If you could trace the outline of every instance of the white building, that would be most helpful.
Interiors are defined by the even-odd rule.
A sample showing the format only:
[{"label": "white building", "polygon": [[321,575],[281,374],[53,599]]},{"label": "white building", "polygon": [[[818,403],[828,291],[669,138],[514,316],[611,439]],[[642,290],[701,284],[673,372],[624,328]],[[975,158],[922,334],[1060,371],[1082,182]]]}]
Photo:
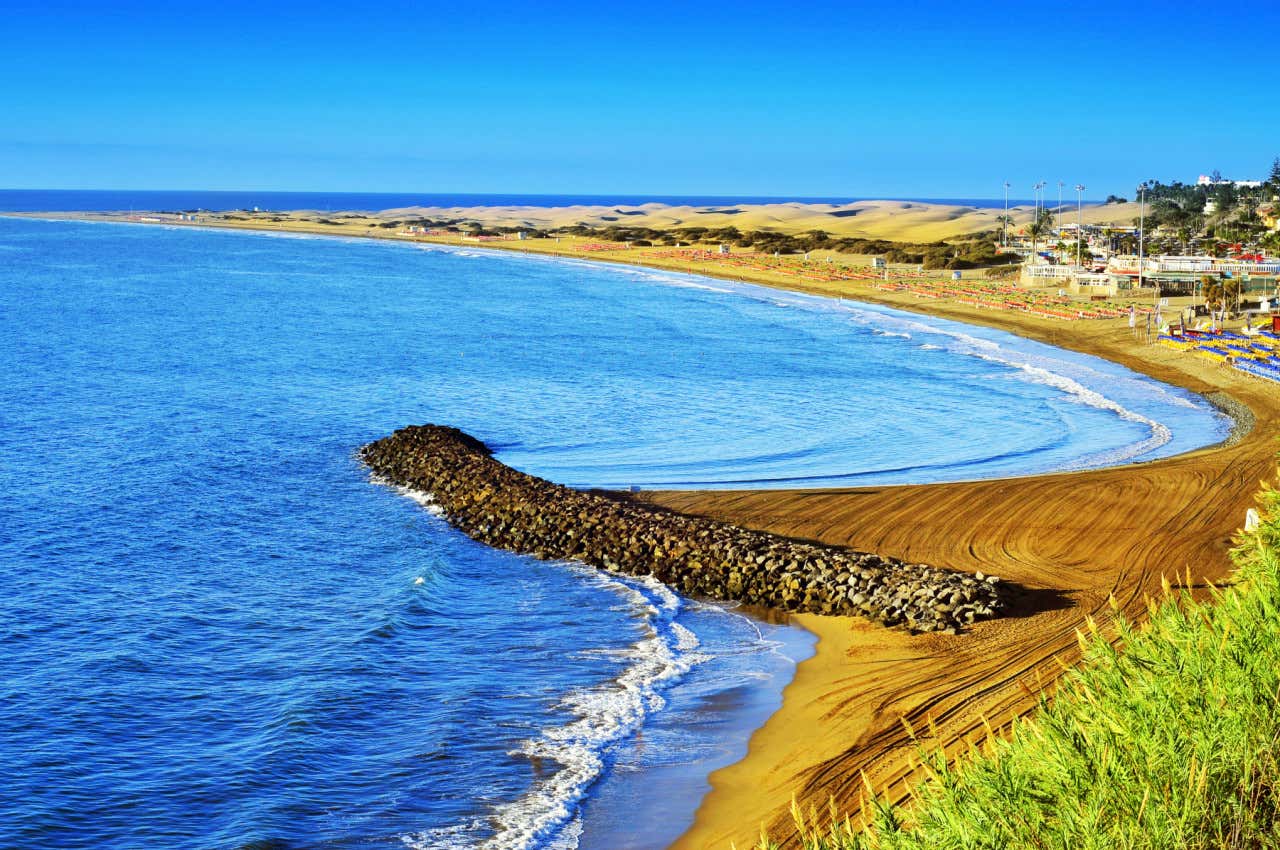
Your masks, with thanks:
[{"label": "white building", "polygon": [[1197,256],[1159,256],[1144,259],[1143,270],[1145,274],[1153,275],[1164,273],[1205,274],[1216,275],[1225,274],[1235,277],[1251,274],[1272,275],[1280,273],[1280,262],[1257,262]]},{"label": "white building", "polygon": [[1262,186],[1262,181],[1218,179],[1216,180],[1210,176],[1201,174],[1197,180],[1197,185],[1209,187],[1227,185],[1233,185],[1237,188],[1258,188]]}]

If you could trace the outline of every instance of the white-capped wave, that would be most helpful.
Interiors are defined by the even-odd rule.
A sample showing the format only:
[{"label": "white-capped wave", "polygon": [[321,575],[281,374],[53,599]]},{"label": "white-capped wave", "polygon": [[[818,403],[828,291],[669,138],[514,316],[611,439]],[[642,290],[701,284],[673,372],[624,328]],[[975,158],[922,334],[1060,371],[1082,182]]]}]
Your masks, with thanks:
[{"label": "white-capped wave", "polygon": [[[520,799],[496,806],[483,822],[494,830],[486,840],[476,838],[476,825],[402,836],[403,844],[416,850],[469,846],[492,850],[527,850],[534,847],[572,850],[582,829],[578,805],[606,769],[612,750],[639,730],[647,718],[667,705],[663,692],[708,657],[697,651],[701,644],[694,633],[674,620],[682,609],[681,597],[656,579],[621,577],[570,562],[569,567],[582,570],[587,577],[615,590],[641,620],[644,636],[627,648],[607,652],[631,662],[614,680],[570,692],[561,699],[561,706],[576,718],[564,725],[547,729],[511,754],[561,766],[557,772],[538,782]],[[584,654],[598,654],[600,650],[584,650]]]},{"label": "white-capped wave", "polygon": [[407,498],[424,508],[427,512],[436,517],[444,517],[444,512],[435,499],[432,493],[415,489],[394,483],[375,473],[370,473],[370,479],[372,483],[388,487],[398,494]]},{"label": "white-capped wave", "polygon": [[[861,310],[855,305],[848,305],[859,321],[874,325],[885,323],[945,340],[942,346],[925,343],[921,348],[940,349],[1017,369],[1025,380],[1062,390],[1071,401],[1111,413],[1123,420],[1141,425],[1148,429],[1148,436],[1138,441],[1081,457],[1058,468],[1064,471],[1115,465],[1139,458],[1161,448],[1173,439],[1172,431],[1161,422],[1133,410],[1106,395],[1063,373],[1067,369],[1084,373],[1099,383],[1123,383],[1149,394],[1159,395],[1161,402],[1194,409],[1195,403],[1155,382],[1137,376],[1131,377],[1104,374],[1084,364],[1076,364],[1005,347],[997,342],[947,326],[936,326],[909,318],[883,314],[872,310]],[[881,327],[877,333],[885,333]]]},{"label": "white-capped wave", "polygon": [[434,516],[440,517],[444,517],[444,511],[436,502],[433,494],[398,485],[393,488],[400,494],[405,496],[423,507],[426,511]]},{"label": "white-capped wave", "polygon": [[1149,429],[1150,437],[1124,446],[1080,458],[1062,468],[1065,470],[1080,469],[1121,463],[1141,456],[1157,449],[1169,442],[1173,437],[1169,428],[1161,423],[1133,411],[1068,377],[1031,364],[1014,362],[1007,358],[977,353],[980,358],[1015,366],[1031,381],[1062,390],[1074,402],[1114,413],[1120,419],[1142,425]]},{"label": "white-capped wave", "polygon": [[492,815],[497,829],[491,838],[479,845],[486,850],[523,850],[543,844],[575,821],[578,804],[605,769],[611,749],[637,731],[648,716],[666,706],[662,692],[706,657],[696,651],[700,643],[693,633],[673,620],[682,608],[679,596],[652,577],[639,579],[623,578],[591,571],[619,592],[643,619],[645,635],[625,653],[632,663],[613,681],[571,692],[560,702],[577,718],[565,725],[544,730],[541,736],[527,742],[518,752],[528,758],[556,762],[562,768],[516,801],[499,806]]}]

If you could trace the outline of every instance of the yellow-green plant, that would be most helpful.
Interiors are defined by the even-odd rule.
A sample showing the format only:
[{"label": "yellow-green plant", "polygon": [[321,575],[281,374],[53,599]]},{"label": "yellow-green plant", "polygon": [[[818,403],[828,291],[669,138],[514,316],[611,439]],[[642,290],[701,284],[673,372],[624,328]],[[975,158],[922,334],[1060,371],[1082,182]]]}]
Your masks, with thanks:
[{"label": "yellow-green plant", "polygon": [[[1003,737],[953,764],[936,751],[921,751],[925,777],[911,805],[899,810],[871,797],[866,825],[792,808],[805,850],[951,850],[987,848],[1058,848],[1062,850],[1188,848],[1280,848],[1280,495],[1268,486],[1259,497],[1263,520],[1255,530],[1241,533],[1232,554],[1237,567],[1232,586],[1213,589],[1205,602],[1165,585],[1165,599],[1151,603],[1146,626],[1138,627],[1116,616],[1108,632],[1090,620],[1080,638],[1086,654],[1082,666],[1064,675],[1057,694]],[[765,837],[759,848],[778,846]]]}]

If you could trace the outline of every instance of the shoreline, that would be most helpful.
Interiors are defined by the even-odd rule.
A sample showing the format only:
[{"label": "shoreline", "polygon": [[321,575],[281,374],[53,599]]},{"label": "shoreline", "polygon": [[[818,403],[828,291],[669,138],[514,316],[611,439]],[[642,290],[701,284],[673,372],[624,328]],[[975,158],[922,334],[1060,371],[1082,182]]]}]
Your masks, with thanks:
[{"label": "shoreline", "polygon": [[[1204,370],[1165,370],[1170,353],[1153,345],[1137,343],[1100,353],[1095,340],[1073,341],[1068,324],[1023,313],[998,312],[942,300],[923,300],[909,294],[870,289],[865,282],[840,281],[825,283],[765,272],[730,272],[694,266],[686,262],[658,262],[654,255],[618,256],[619,252],[584,254],[576,252],[572,244],[563,249],[527,241],[472,243],[457,237],[409,236],[391,233],[349,231],[312,222],[290,221],[288,227],[229,221],[139,221],[114,212],[0,212],[0,217],[56,222],[67,221],[180,228],[215,231],[230,230],[281,236],[317,237],[451,248],[470,251],[514,253],[529,257],[575,262],[597,263],[675,273],[758,286],[781,291],[887,307],[911,313],[999,330],[1036,342],[1117,363],[1145,377],[1182,388],[1201,396],[1231,421],[1230,430],[1223,440],[1167,457],[1126,462],[1117,467],[1138,466],[1232,445],[1246,438],[1257,421],[1249,406],[1214,385],[1199,389],[1179,377],[1189,373],[1197,375]],[[1119,328],[1125,319],[1093,320],[1074,322],[1075,328],[1098,327]],[[1044,475],[1071,475],[1090,470],[1068,470],[984,479],[989,481],[1013,480]],[[1145,353],[1160,355],[1155,362],[1138,355]],[[848,485],[854,486],[934,486],[930,485]],[[849,489],[844,487],[825,487],[816,489]]]},{"label": "shoreline", "polygon": [[[1221,392],[1252,413],[1254,426],[1239,438],[1160,460],[1104,469],[972,482],[815,490],[645,492],[639,497],[663,506],[752,528],[969,571],[990,572],[1047,594],[1063,594],[1067,604],[982,624],[962,636],[895,634],[856,620],[803,614],[794,620],[819,637],[814,657],[799,664],[778,712],[752,737],[746,758],[711,775],[712,789],[678,848],[751,846],[763,820],[785,839],[791,795],[822,810],[832,795],[845,814],[856,816],[865,772],[872,787],[895,803],[905,799],[914,747],[898,718],[921,730],[935,722],[938,741],[955,754],[984,735],[985,716],[998,730],[1035,706],[1035,694],[1059,675],[1058,661],[1076,662],[1075,630],[1089,614],[1105,620],[1111,595],[1127,615],[1142,617],[1145,595],[1159,593],[1161,576],[1193,571],[1187,581],[1198,589],[1227,575],[1226,540],[1240,524],[1261,479],[1275,469],[1275,440],[1280,434],[1280,394],[1232,369],[1133,340],[1122,320],[1061,323],[1022,314],[988,312],[949,302],[925,302],[846,281],[830,284],[651,263],[542,250],[544,254],[693,273],[834,297],[843,297],[994,327],[1074,351],[1099,356],[1207,397]],[[248,226],[145,222],[151,224],[363,237],[326,228],[282,230]],[[521,250],[521,243],[472,245],[453,240],[387,239],[497,250]],[[128,222],[113,217],[27,215],[18,217]]]}]

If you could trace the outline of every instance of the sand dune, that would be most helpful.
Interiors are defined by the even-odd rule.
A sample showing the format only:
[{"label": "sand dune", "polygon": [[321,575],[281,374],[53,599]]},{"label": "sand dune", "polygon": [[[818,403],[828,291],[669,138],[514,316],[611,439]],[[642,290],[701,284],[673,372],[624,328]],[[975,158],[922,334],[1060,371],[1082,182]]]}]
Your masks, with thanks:
[{"label": "sand dune", "polygon": [[[583,224],[592,226],[627,225],[661,228],[696,226],[715,228],[733,226],[743,231],[760,230],[795,233],[819,229],[836,236],[922,242],[935,241],[995,229],[1003,209],[904,201],[876,200],[843,205],[791,203],[721,207],[670,206],[658,204],[635,206],[574,206],[555,208],[512,206],[472,207],[415,207],[381,211],[378,217],[394,219],[415,216],[442,219],[462,219],[497,226],[527,227],[543,229]],[[1137,204],[1085,206],[1081,218],[1087,223],[1111,222],[1128,225],[1138,214]],[[1016,227],[1030,221],[1034,215],[1033,207],[1022,206],[1009,209]],[[1065,221],[1075,221],[1075,212],[1073,208],[1064,213]]]},{"label": "sand dune", "polygon": [[[326,212],[309,210],[239,213],[235,219],[216,214],[204,217],[200,224],[271,230],[295,230],[393,237],[394,230],[365,234],[365,230],[384,222],[417,218],[473,222],[491,226],[537,229],[553,229],[582,224],[594,227],[630,225],[658,229],[697,226],[711,228],[735,227],[744,232],[763,230],[794,235],[820,229],[831,236],[925,243],[999,229],[1003,209],[907,201],[877,200],[840,204],[787,203],[720,207],[676,206],[653,203],[639,206],[570,206],[553,208],[521,206],[409,207],[375,211]],[[1080,218],[1084,223],[1131,225],[1138,215],[1138,204],[1084,206]],[[123,210],[112,213],[75,212],[39,214],[47,217],[117,219],[127,215]],[[1018,206],[1009,209],[1015,231],[1033,219],[1034,207]],[[1063,211],[1063,223],[1076,221],[1074,207]]]}]

